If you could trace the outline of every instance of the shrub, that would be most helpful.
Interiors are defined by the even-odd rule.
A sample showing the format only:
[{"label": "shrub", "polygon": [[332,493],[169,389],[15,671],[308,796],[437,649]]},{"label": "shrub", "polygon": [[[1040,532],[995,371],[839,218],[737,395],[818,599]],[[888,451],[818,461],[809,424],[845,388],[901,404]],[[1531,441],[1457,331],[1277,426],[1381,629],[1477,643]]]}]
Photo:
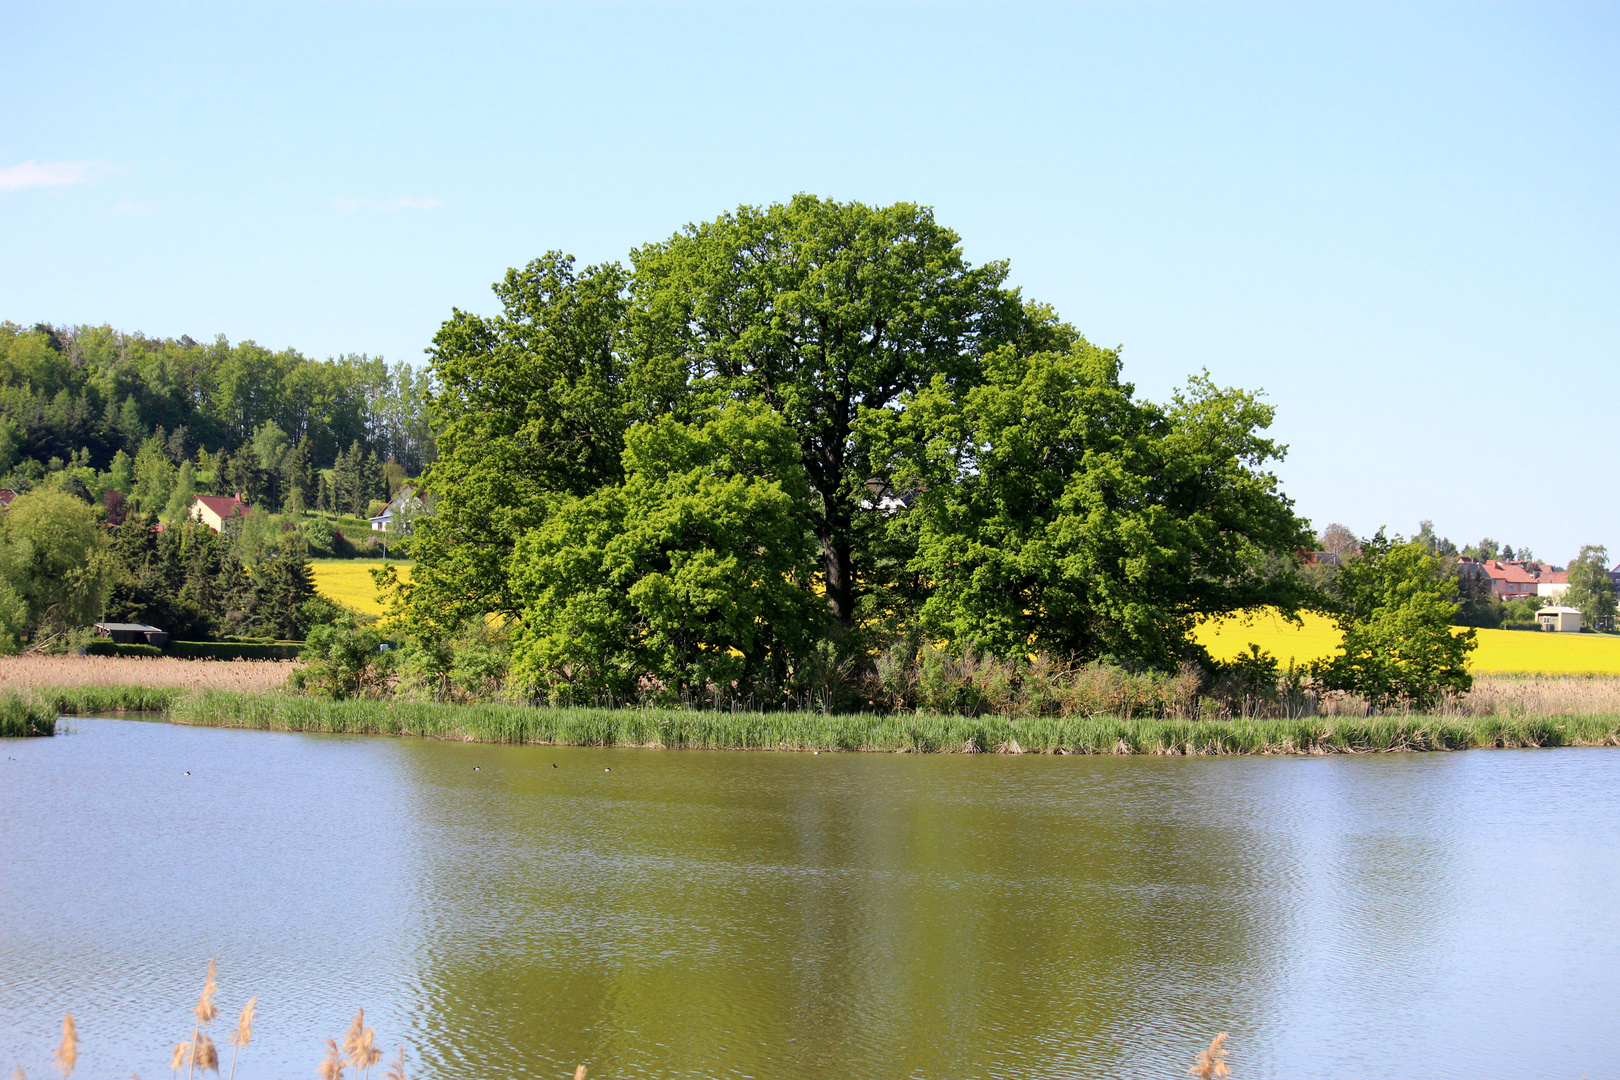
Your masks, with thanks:
[{"label": "shrub", "polygon": [[182,642],[170,642],[168,650],[169,655],[181,658],[227,660],[292,660],[299,656],[304,647],[294,642],[260,643],[256,642]]},{"label": "shrub", "polygon": [[340,700],[355,697],[384,697],[391,691],[396,653],[386,647],[381,634],[371,626],[358,624],[353,618],[346,617],[335,623],[319,627],[312,631],[302,653],[306,665],[293,673],[290,682],[294,689],[311,695]]}]

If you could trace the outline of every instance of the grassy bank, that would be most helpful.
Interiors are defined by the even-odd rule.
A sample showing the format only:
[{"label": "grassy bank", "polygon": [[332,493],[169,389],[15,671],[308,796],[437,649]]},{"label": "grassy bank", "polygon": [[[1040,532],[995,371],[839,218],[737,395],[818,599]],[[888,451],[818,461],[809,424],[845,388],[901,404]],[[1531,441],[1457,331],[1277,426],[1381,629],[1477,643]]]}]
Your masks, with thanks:
[{"label": "grassy bank", "polygon": [[164,710],[168,721],[182,724],[285,731],[412,736],[474,742],[713,749],[935,752],[1222,754],[1301,754],[1512,747],[1620,745],[1620,716],[1403,716],[1209,720],[1090,717],[975,717],[928,715],[838,715],[639,709],[565,708],[360,701],[334,702],[290,695],[88,687],[41,694],[63,714],[88,714],[126,709]]}]

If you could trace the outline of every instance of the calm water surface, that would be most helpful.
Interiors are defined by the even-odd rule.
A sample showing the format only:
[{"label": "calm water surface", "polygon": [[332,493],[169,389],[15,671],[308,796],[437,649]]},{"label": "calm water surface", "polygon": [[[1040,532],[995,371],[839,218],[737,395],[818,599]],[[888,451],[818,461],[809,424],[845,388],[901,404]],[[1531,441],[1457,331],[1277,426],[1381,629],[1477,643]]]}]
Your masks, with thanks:
[{"label": "calm water surface", "polygon": [[161,1076],[211,955],[220,958],[221,1003],[230,1018],[249,994],[260,996],[259,1022],[240,1077],[311,1077],[323,1038],[340,1035],[358,1004],[388,1047],[403,1041],[424,1078],[560,1077],[587,1061],[593,1077],[1177,1077],[1213,1031],[1231,1030],[1236,1077],[1620,1077],[1620,751],[1592,749],[1323,758],[1213,759],[769,754],[514,747],[186,728],[147,722],[79,719],[62,738],[0,741],[0,1069],[44,1077],[64,1010],[80,1021],[80,1077]]}]

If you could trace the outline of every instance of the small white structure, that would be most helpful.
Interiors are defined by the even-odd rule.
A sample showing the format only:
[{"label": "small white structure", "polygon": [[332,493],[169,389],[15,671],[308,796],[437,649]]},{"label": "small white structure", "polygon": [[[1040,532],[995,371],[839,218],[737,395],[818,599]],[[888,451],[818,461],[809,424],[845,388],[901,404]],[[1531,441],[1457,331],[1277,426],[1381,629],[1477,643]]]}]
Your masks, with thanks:
[{"label": "small white structure", "polygon": [[404,532],[411,532],[409,519],[424,510],[424,504],[416,495],[415,489],[407,486],[403,488],[380,514],[369,519],[372,531],[387,532],[391,531],[390,526],[397,516],[405,519]]},{"label": "small white structure", "polygon": [[1580,632],[1582,614],[1580,609],[1563,606],[1547,606],[1537,611],[1536,616],[1542,630],[1550,632]]}]

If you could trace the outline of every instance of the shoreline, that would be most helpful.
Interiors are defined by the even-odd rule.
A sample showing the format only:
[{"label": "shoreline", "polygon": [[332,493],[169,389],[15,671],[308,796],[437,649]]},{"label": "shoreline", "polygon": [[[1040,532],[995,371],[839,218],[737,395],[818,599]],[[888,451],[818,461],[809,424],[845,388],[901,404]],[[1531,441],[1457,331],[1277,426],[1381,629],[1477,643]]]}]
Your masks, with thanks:
[{"label": "shoreline", "polygon": [[1620,746],[1620,715],[1439,716],[1418,714],[1363,717],[1323,716],[1294,719],[1191,720],[1106,717],[1034,717],[727,712],[648,708],[536,707],[495,704],[468,705],[368,700],[331,701],[283,694],[107,686],[40,689],[5,699],[25,698],[32,716],[84,716],[130,712],[161,713],[164,721],[181,725],[311,733],[403,736],[486,743],[685,749],[850,752],[1219,755],[1307,755],[1576,746]]}]

